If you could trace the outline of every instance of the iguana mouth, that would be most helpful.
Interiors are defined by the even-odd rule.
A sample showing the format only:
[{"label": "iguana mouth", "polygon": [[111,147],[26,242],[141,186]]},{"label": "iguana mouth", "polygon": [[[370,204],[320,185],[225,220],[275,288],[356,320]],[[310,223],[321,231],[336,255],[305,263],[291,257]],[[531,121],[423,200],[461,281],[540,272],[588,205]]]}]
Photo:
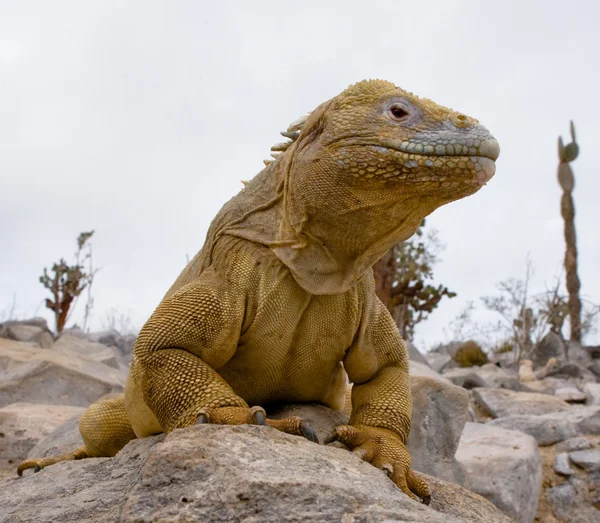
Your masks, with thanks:
[{"label": "iguana mouth", "polygon": [[495,175],[495,161],[499,156],[500,151],[498,142],[493,138],[487,138],[482,140],[469,138],[457,144],[458,140],[449,140],[448,143],[428,144],[424,145],[418,142],[390,142],[384,143],[381,149],[389,149],[410,156],[404,165],[408,167],[437,167],[441,168],[445,165],[451,170],[461,167],[460,162],[464,163],[466,167],[472,167],[476,172],[476,183],[484,185]]}]

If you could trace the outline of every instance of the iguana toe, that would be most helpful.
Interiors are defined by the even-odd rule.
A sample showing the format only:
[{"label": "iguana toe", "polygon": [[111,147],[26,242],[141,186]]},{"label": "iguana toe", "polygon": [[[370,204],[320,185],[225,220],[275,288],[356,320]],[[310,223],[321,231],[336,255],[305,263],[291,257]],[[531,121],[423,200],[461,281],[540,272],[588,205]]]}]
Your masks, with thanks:
[{"label": "iguana toe", "polygon": [[271,419],[267,419],[267,425],[271,426],[271,427],[286,433],[294,435],[301,436],[314,443],[319,443],[317,434],[307,422],[301,418],[296,416],[275,420]]},{"label": "iguana toe", "polygon": [[428,483],[420,476],[410,469],[410,455],[403,442],[397,434],[387,429],[362,425],[340,425],[328,434],[325,440],[325,444],[339,441],[347,447],[355,454],[362,459],[369,462],[381,470],[408,496],[427,505],[431,502],[431,495]]}]

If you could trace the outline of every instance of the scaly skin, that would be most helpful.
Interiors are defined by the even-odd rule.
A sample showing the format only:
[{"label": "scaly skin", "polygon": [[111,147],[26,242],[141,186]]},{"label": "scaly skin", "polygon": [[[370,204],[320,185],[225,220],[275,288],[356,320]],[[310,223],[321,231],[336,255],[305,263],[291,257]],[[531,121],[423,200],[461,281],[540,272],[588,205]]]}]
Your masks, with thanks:
[{"label": "scaly skin", "polygon": [[[499,150],[497,143],[477,121],[406,92],[386,81],[362,81],[322,105],[287,134],[292,141],[274,148],[283,152],[223,207],[211,225],[204,247],[184,270],[141,331],[135,345],[134,356],[124,398],[100,401],[90,407],[80,426],[86,445],[78,453],[49,460],[113,455],[129,440],[204,422],[232,424],[262,423],[315,440],[311,429],[301,419],[267,420],[261,406],[276,402],[320,402],[338,409],[343,407],[348,378],[353,384],[350,424],[337,428],[325,441],[338,440],[376,466],[383,468],[405,493],[429,502],[429,486],[410,469],[410,457],[406,447],[412,413],[407,350],[389,313],[375,295],[371,266],[393,245],[410,237],[424,218],[440,206],[476,192],[493,175]],[[18,471],[51,464],[47,459],[22,462]]]}]

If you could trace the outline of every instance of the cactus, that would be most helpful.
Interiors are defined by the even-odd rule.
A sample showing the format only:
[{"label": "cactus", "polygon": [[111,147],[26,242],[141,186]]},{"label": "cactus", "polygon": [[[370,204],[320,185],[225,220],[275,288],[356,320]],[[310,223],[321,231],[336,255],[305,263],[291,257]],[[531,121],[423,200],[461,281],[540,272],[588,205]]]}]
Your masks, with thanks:
[{"label": "cactus", "polygon": [[566,286],[569,294],[568,303],[570,326],[570,341],[581,342],[581,314],[582,306],[579,294],[580,282],[577,272],[577,258],[576,235],[574,219],[575,212],[572,194],[574,187],[574,177],[570,163],[578,157],[579,147],[576,141],[574,123],[570,121],[570,129],[572,142],[565,146],[560,136],[558,142],[558,154],[559,158],[558,173],[558,180],[563,190],[561,201],[561,214],[564,220],[564,233],[566,246],[564,262],[566,277]]}]

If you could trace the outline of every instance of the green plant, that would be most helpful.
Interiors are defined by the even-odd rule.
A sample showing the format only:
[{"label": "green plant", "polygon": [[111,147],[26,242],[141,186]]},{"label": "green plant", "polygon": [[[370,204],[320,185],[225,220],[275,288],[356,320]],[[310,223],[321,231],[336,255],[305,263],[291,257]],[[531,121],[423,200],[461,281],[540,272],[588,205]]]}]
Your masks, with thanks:
[{"label": "green plant", "polygon": [[514,348],[513,344],[509,341],[508,340],[503,342],[495,348],[494,347],[493,352],[496,354],[502,354],[511,352],[515,349]]},{"label": "green plant", "polygon": [[478,343],[472,340],[470,340],[463,343],[457,350],[453,358],[454,361],[461,367],[467,367],[480,366],[488,363],[488,358],[486,354]]},{"label": "green plant", "polygon": [[438,260],[438,254],[442,247],[434,230],[425,236],[423,232],[425,221],[423,221],[414,236],[408,240],[395,246],[380,260],[374,265],[374,271],[377,295],[388,309],[392,315],[404,339],[413,339],[415,326],[427,318],[439,304],[443,297],[453,298],[456,294],[443,285],[434,285],[428,282],[433,279],[433,266]]},{"label": "green plant", "polygon": [[63,330],[75,298],[79,296],[85,288],[91,286],[95,272],[91,269],[86,273],[83,261],[91,259],[91,250],[89,255],[83,252],[94,231],[80,233],[77,241],[78,249],[76,253],[76,263],[70,266],[62,257],[59,262],[52,265],[52,275],[49,274],[47,268],[43,268],[43,273],[39,280],[41,284],[51,292],[52,297],[45,300],[46,307],[53,311],[55,318],[56,332],[59,333]]}]

